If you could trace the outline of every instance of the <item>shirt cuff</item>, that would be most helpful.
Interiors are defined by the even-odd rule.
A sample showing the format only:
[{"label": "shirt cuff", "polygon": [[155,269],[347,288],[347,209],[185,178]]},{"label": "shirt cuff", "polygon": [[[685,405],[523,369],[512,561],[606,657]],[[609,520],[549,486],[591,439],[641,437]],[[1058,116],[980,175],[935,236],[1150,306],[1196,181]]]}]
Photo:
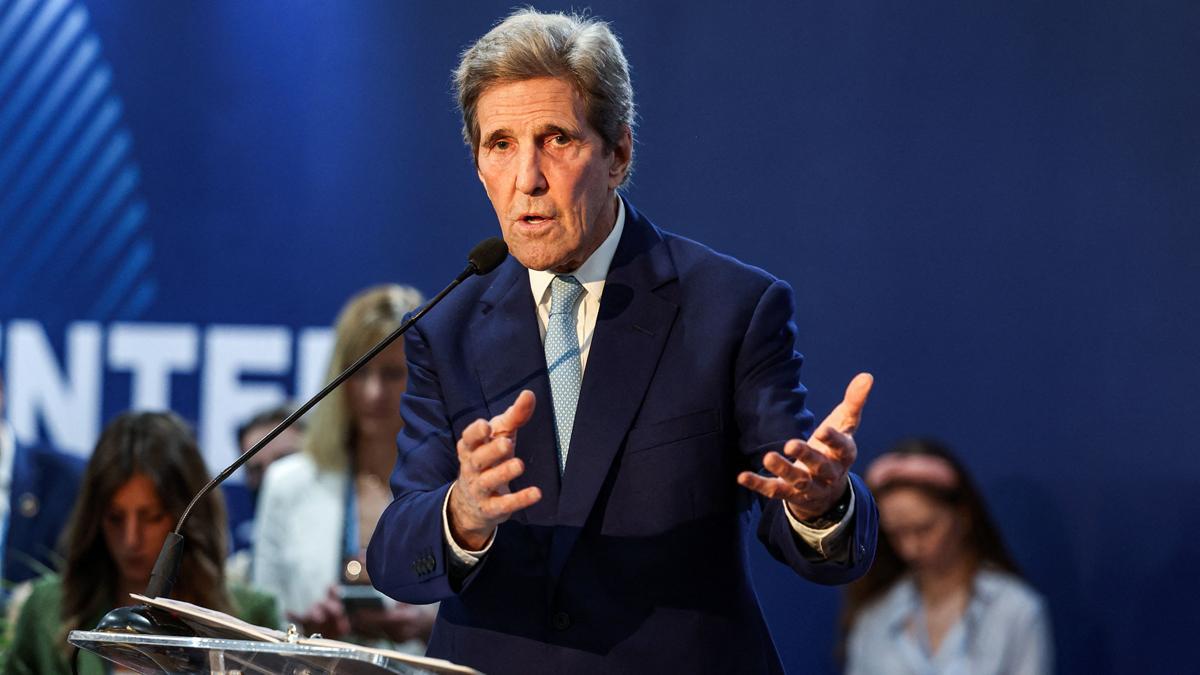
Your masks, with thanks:
[{"label": "shirt cuff", "polygon": [[456,484],[452,483],[444,498],[442,517],[444,538],[454,558],[463,565],[469,567],[476,565],[491,548],[495,538],[494,532],[484,547],[477,551],[470,551],[459,546],[455,541],[450,531],[448,515],[448,506],[450,495]]},{"label": "shirt cuff", "polygon": [[816,529],[806,525],[794,516],[787,504],[783,504],[783,509],[794,531],[801,539],[825,558],[831,558],[841,547],[848,524],[852,521],[855,510],[856,497],[852,486],[848,486],[851,492],[850,501],[845,514],[841,520],[833,526],[822,529]]}]

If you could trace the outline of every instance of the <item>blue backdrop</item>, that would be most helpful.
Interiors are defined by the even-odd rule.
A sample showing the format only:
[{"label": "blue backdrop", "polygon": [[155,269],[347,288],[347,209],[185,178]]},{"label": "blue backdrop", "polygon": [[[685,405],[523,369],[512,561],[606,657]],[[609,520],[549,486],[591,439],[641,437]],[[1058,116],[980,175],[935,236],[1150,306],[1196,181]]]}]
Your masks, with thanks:
[{"label": "blue backdrop", "polygon": [[[630,198],[660,224],[765,268],[793,283],[812,406],[823,413],[857,370],[873,370],[878,380],[861,436],[865,462],[903,434],[937,434],[958,448],[977,475],[1017,557],[1051,604],[1063,673],[1181,672],[1200,626],[1197,444],[1188,431],[1198,411],[1200,238],[1200,6],[1193,2],[853,2],[647,3],[597,0],[590,9],[614,23],[632,64],[640,120]],[[255,408],[315,388],[328,344],[327,325],[346,296],[369,284],[394,279],[434,293],[461,266],[466,249],[498,228],[461,143],[448,78],[459,51],[511,8],[511,1],[355,2],[0,0],[0,355],[8,384],[8,414],[21,438],[86,455],[103,421],[128,406],[171,406],[198,423],[210,462],[232,458],[233,428]],[[837,592],[802,583],[754,549],[759,591],[785,662],[796,672],[831,672]]]}]

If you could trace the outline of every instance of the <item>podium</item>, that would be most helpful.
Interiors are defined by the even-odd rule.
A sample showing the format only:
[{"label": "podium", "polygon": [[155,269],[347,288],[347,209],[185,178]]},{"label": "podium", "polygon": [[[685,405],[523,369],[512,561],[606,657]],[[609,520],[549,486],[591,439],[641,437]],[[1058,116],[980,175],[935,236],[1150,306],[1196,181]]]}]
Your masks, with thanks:
[{"label": "podium", "polygon": [[139,673],[238,675],[315,675],[323,673],[355,675],[417,674],[439,675],[474,671],[459,667],[442,668],[435,665],[412,662],[375,653],[369,649],[346,644],[339,646],[309,645],[292,642],[268,642],[248,640],[127,634],[76,630],[69,634],[68,643],[94,653],[122,668]]}]

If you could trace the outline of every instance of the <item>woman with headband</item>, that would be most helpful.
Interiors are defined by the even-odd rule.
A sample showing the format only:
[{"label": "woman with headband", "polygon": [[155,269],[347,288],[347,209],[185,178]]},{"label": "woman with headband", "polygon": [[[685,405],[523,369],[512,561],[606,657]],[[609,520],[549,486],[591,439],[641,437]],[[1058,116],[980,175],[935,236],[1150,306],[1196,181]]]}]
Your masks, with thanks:
[{"label": "woman with headband", "polygon": [[878,503],[881,535],[874,564],[868,575],[848,587],[842,625],[846,640],[846,672],[852,675],[1024,674],[1037,675],[1054,671],[1049,619],[1043,599],[1023,580],[985,507],[981,495],[963,468],[946,447],[931,439],[905,440],[868,466],[865,477]]}]

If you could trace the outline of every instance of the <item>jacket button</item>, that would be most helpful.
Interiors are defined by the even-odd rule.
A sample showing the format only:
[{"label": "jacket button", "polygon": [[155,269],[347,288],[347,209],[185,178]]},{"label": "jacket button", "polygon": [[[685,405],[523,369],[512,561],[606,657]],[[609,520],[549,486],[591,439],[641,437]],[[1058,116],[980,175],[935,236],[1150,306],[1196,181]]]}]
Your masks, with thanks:
[{"label": "jacket button", "polygon": [[560,611],[555,613],[552,618],[552,625],[556,630],[563,631],[568,629],[571,625],[571,619],[568,613]]},{"label": "jacket button", "polygon": [[23,517],[29,518],[33,518],[37,516],[40,510],[40,504],[37,496],[31,493],[24,493],[19,497],[18,504],[18,510]]}]

